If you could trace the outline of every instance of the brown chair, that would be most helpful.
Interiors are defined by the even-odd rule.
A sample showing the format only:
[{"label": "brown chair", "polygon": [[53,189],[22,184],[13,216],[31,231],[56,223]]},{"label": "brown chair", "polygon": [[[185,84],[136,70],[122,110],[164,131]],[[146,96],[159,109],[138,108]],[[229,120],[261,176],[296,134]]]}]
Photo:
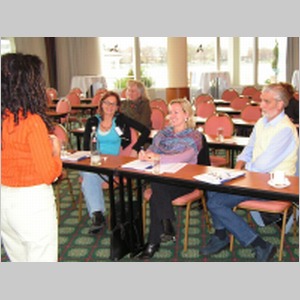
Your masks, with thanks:
[{"label": "brown chair", "polygon": [[[223,134],[224,138],[231,138],[234,132],[234,125],[232,120],[228,114],[221,114],[217,113],[212,115],[205,121],[203,128],[205,134],[216,138],[218,135],[218,130],[219,128],[223,128]],[[212,166],[223,167],[228,167],[230,164],[230,154],[229,150],[226,150],[225,154],[225,158],[224,156],[217,155],[217,153],[215,150],[211,156],[210,157],[211,164]]]},{"label": "brown chair", "polygon": [[160,130],[164,128],[165,126],[165,117],[166,117],[163,111],[158,107],[152,107],[151,110],[151,115],[152,129],[156,130]]},{"label": "brown chair", "polygon": [[244,109],[246,107],[250,100],[248,97],[239,97],[239,96],[231,100],[230,107],[234,108],[232,109],[240,110]]},{"label": "brown chair", "polygon": [[256,122],[262,115],[260,106],[256,105],[252,105],[248,104],[242,111],[241,114],[241,119],[248,122]]},{"label": "brown chair", "polygon": [[[73,189],[71,181],[69,177],[68,169],[63,168],[62,173],[54,184],[55,188],[56,196],[57,211],[58,223],[60,222],[61,200],[60,194],[61,184],[64,181],[68,182],[67,183],[69,192],[71,196],[73,208],[77,207],[76,206],[76,202],[74,196]],[[69,135],[65,127],[61,124],[57,124],[54,126],[54,130],[53,134],[57,137],[60,142],[61,146],[64,143],[68,149],[70,145]]]},{"label": "brown chair", "polygon": [[203,117],[203,118],[207,118],[214,114],[216,112],[216,108],[214,102],[212,101],[206,101],[208,102],[203,102],[197,105],[196,108],[196,116]]},{"label": "brown chair", "polygon": [[155,107],[154,108],[158,107],[159,108],[164,112],[165,116],[168,114],[168,106],[165,100],[164,100],[160,98],[157,98],[150,101],[150,106],[151,108]]},{"label": "brown chair", "polygon": [[65,125],[68,130],[70,129],[69,119],[71,110],[71,106],[70,101],[66,98],[61,98],[56,105],[56,112],[61,113],[67,113],[66,117],[60,118],[60,123],[64,125]]},{"label": "brown chair", "polygon": [[[210,230],[211,226],[208,211],[206,204],[206,200],[204,191],[196,189],[191,192],[182,196],[175,198],[172,202],[173,206],[185,207],[186,209],[185,223],[184,236],[184,252],[186,252],[188,247],[188,233],[189,229],[190,213],[193,203],[197,203],[201,200],[202,205],[206,223],[208,230]],[[198,164],[206,165],[210,165],[209,151],[205,136],[202,135],[203,146],[201,150],[198,155]],[[143,227],[143,231],[144,235],[146,231],[146,221],[147,203],[149,202],[152,192],[151,188],[146,188],[143,194],[142,213]]]},{"label": "brown chair", "polygon": [[242,91],[241,95],[248,96],[252,99],[253,95],[257,93],[257,91],[260,91],[254,86],[245,86]]},{"label": "brown chair", "polygon": [[46,88],[47,101],[48,105],[51,104],[53,104],[53,100],[58,98],[58,93],[56,89],[51,87],[47,87],[49,88]]},{"label": "brown chair", "polygon": [[222,94],[221,99],[230,101],[234,99],[235,98],[239,97],[239,93],[234,89],[232,88],[231,88],[224,90],[224,92]]},{"label": "brown chair", "polygon": [[72,108],[73,106],[82,104],[81,103],[80,96],[81,95],[77,93],[79,92],[73,91],[71,93],[70,91],[66,97],[69,101],[71,105],[71,110],[69,120],[70,126],[70,128],[73,123],[79,123],[81,127],[82,126],[81,117],[82,117],[81,113],[83,112],[73,109]]},{"label": "brown chair", "polygon": [[195,100],[195,103],[194,104],[196,108],[201,102],[213,101],[214,99],[212,95],[211,94],[203,93],[199,95],[198,95]]},{"label": "brown chair", "polygon": [[[249,200],[242,202],[233,208],[233,211],[240,209],[246,210],[248,213],[248,221],[251,221],[250,215],[250,211],[266,212],[268,213],[281,214],[283,215],[282,222],[281,232],[280,245],[278,259],[280,261],[282,261],[284,241],[285,237],[285,231],[286,227],[287,215],[289,209],[293,209],[293,219],[294,217],[293,230],[294,238],[296,238],[296,208],[292,202],[286,201],[278,201],[280,200],[270,201]],[[234,237],[231,233],[230,238],[230,251],[233,252],[234,241]]]}]

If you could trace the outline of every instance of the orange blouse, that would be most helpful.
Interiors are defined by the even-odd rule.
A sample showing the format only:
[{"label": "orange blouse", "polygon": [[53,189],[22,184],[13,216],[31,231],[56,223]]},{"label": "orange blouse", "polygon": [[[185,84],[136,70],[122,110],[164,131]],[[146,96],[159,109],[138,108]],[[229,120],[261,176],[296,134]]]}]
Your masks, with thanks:
[{"label": "orange blouse", "polygon": [[15,127],[13,114],[9,113],[2,123],[2,138],[1,143],[2,155],[1,159],[2,165],[2,184],[7,186],[16,187],[22,187],[43,184],[50,184],[62,173],[62,162],[59,156],[52,156],[52,144],[45,124],[39,115],[29,113],[27,118],[25,119],[20,115],[19,125]]}]

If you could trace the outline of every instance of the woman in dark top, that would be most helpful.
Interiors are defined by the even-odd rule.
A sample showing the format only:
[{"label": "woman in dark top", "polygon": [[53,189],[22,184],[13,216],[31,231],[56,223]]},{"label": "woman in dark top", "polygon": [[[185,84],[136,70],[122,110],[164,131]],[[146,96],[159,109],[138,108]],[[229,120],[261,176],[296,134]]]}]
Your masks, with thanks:
[{"label": "woman in dark top", "polygon": [[292,85],[288,83],[280,83],[281,85],[285,87],[285,88],[288,92],[290,96],[289,104],[288,105],[285,109],[285,114],[288,115],[292,122],[296,124],[299,124],[299,102],[298,100],[294,98],[294,89]]},{"label": "woman in dark top", "polygon": [[[96,126],[97,142],[97,150],[102,154],[118,155],[121,148],[126,148],[131,142],[131,138],[130,127],[140,132],[139,138],[132,148],[131,156],[136,157],[138,152],[148,139],[150,131],[147,127],[119,112],[120,104],[120,99],[118,94],[109,90],[103,96],[99,104],[99,113],[88,119],[85,129],[84,136],[84,150],[90,150],[90,136],[92,131],[92,127]],[[105,211],[104,194],[103,196],[102,184],[104,179],[97,174],[89,172],[81,172],[82,179],[83,179],[81,187],[83,192],[89,214],[92,220],[92,225],[89,232],[92,233],[98,233],[103,226],[105,222],[103,214]]]}]

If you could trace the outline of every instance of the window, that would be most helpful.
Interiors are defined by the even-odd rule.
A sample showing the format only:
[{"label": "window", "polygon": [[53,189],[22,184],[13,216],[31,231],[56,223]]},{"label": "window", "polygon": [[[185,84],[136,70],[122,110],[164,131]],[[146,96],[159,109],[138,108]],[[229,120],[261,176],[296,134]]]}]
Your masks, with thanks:
[{"label": "window", "polygon": [[6,53],[15,52],[15,48],[14,39],[12,38],[1,38],[1,55],[5,54]]},{"label": "window", "polygon": [[239,84],[244,85],[254,85],[254,70],[253,66],[254,60],[253,61],[254,55],[254,38],[252,37],[241,37],[240,40],[240,59],[239,61],[240,65],[240,69]]}]

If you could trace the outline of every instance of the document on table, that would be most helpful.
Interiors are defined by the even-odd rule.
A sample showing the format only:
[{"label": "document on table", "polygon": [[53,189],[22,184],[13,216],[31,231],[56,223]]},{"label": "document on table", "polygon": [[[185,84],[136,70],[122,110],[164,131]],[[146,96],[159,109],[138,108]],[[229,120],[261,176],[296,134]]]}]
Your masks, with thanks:
[{"label": "document on table", "polygon": [[202,181],[213,184],[221,184],[239,177],[244,176],[246,172],[244,171],[235,170],[231,169],[227,169],[215,168],[210,171],[210,172],[194,176],[196,180]]},{"label": "document on table", "polygon": [[65,155],[61,155],[61,159],[64,161],[79,161],[86,158],[90,157],[90,151],[77,151],[73,153],[68,153]]},{"label": "document on table", "polygon": [[[133,161],[122,165],[122,168],[126,168],[138,170],[147,171],[151,171],[153,167],[153,162],[137,160],[135,160]],[[161,163],[160,166],[160,173],[165,173],[163,172],[170,173],[175,173],[186,165],[186,163],[164,163],[166,164]]]}]

